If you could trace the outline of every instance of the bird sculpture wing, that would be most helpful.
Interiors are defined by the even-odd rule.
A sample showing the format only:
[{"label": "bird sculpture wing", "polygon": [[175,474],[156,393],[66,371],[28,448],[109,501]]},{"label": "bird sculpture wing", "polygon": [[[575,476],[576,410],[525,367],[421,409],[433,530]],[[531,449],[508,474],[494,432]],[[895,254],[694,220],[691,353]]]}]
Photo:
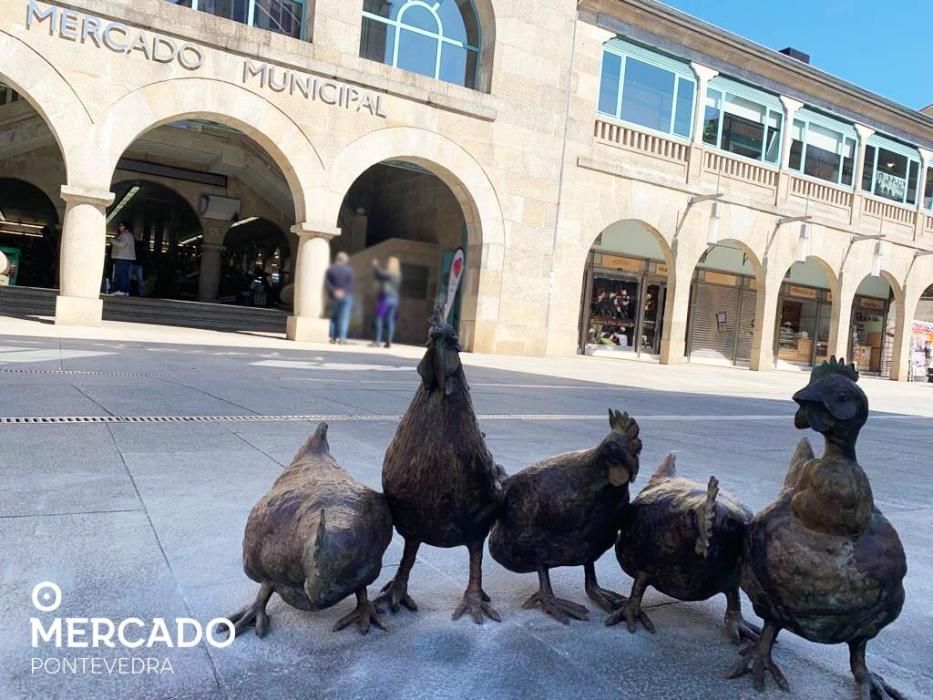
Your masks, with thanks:
[{"label": "bird sculpture wing", "polygon": [[783,487],[785,489],[796,489],[804,467],[807,463],[815,458],[811,444],[807,438],[803,438],[799,443],[791,459],[788,471],[786,475]]}]

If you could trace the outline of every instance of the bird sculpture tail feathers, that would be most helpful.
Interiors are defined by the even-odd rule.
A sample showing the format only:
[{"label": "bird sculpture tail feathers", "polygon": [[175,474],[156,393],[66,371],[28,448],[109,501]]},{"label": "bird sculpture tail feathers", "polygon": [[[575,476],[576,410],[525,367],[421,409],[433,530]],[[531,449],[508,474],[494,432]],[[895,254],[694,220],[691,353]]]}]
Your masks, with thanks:
[{"label": "bird sculpture tail feathers", "polygon": [[788,471],[783,485],[784,489],[792,488],[796,488],[803,467],[811,460],[815,458],[811,444],[807,438],[803,438],[799,443],[791,459]]},{"label": "bird sculpture tail feathers", "polygon": [[673,452],[668,454],[665,458],[659,465],[651,477],[651,480],[660,479],[673,478],[677,476],[676,463],[676,456]]},{"label": "bird sculpture tail feathers", "polygon": [[314,558],[317,559],[326,542],[327,537],[326,526],[325,509],[322,508],[320,512],[318,529],[317,530],[314,544],[313,553]]},{"label": "bird sculpture tail feathers", "polygon": [[715,515],[715,502],[719,492],[719,483],[715,476],[711,476],[708,485],[706,497],[704,504],[700,507],[697,516],[699,530],[699,534],[695,548],[696,553],[706,558],[708,554],[709,547],[712,537]]},{"label": "bird sculpture tail feathers", "polygon": [[315,431],[306,441],[300,449],[293,460],[293,462],[298,460],[310,454],[330,454],[329,445],[327,438],[328,424],[325,422],[320,422]]}]

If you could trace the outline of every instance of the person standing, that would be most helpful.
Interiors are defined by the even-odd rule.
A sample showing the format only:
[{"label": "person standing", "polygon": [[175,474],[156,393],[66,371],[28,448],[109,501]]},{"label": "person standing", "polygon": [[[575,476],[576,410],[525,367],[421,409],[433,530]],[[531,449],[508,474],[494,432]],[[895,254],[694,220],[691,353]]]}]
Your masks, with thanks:
[{"label": "person standing", "polygon": [[394,337],[395,325],[400,299],[401,271],[399,258],[392,256],[387,259],[385,268],[381,267],[378,259],[374,259],[372,263],[374,276],[379,284],[379,292],[375,322],[375,339],[371,346],[377,346],[382,342],[384,322],[387,330],[385,347],[390,348]]},{"label": "person standing", "polygon": [[334,263],[327,270],[325,277],[325,285],[331,304],[330,343],[346,344],[352,307],[354,276],[353,271],[349,264],[349,256],[343,251],[337,253]]},{"label": "person standing", "polygon": [[111,257],[114,263],[114,274],[117,288],[112,292],[112,296],[128,296],[130,283],[130,270],[135,260],[135,240],[126,222],[119,222],[117,235],[111,240]]}]

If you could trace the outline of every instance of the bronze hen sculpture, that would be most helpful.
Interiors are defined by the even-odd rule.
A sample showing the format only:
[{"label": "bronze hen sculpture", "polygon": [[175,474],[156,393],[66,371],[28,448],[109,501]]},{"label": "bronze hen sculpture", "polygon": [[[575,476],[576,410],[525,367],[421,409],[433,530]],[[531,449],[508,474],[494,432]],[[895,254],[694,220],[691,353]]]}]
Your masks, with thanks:
[{"label": "bronze hen sculpture", "polygon": [[356,593],[357,608],[335,624],[335,632],[356,621],[360,633],[367,634],[371,621],[384,630],[388,629],[382,617],[368,599],[367,588],[380,574],[383,555],[392,538],[391,514],[383,496],[358,482],[331,457],[327,437],[327,423],[321,423],[273,485],[271,489],[253,508],[248,519],[243,542],[243,562],[245,574],[262,585],[255,601],[230,617],[237,633],[252,623],[258,636],[264,637],[269,625],[266,606],[273,592],[277,592],[284,601],[297,609],[315,611],[333,606],[351,594]]},{"label": "bronze hen sculpture", "polygon": [[647,586],[652,586],[666,595],[682,601],[702,601],[721,593],[726,594],[727,604],[724,623],[727,633],[737,644],[742,638],[757,639],[760,631],[743,620],[739,592],[739,564],[745,530],[753,515],[735,497],[719,489],[718,480],[711,478],[707,487],[677,475],[674,454],[669,454],[625,512],[615,550],[620,566],[634,581],[629,599],[605,621],[608,626],[625,620],[630,632],[635,632],[638,621],[652,633],[655,627],[640,605]]},{"label": "bronze hen sculpture", "polygon": [[482,563],[484,542],[501,506],[502,492],[500,471],[486,445],[474,412],[469,390],[459,356],[460,349],[456,331],[435,312],[425,355],[418,366],[421,381],[386,453],[382,472],[383,487],[397,529],[405,541],[402,559],[395,577],[384,588],[376,604],[387,602],[394,613],[400,604],[413,611],[418,607],[408,593],[409,576],[421,543],[444,548],[467,546],[470,558],[469,582],[461,602],[452,616],[456,621],[466,612],[480,625],[484,615],[497,621],[502,620],[482,588]]},{"label": "bronze hen sculpture", "polygon": [[563,566],[584,566],[586,591],[591,599],[606,610],[613,610],[625,600],[622,596],[599,587],[594,564],[613,544],[618,533],[623,513],[629,502],[629,485],[638,474],[641,445],[638,423],[628,415],[609,410],[610,432],[597,447],[550,457],[511,476],[505,482],[505,501],[502,514],[492,529],[489,545],[491,556],[509,570],[519,573],[538,572],[539,590],[524,603],[525,609],[539,604],[545,612],[566,625],[570,617],[585,620],[588,616],[586,607],[555,597],[551,587],[549,569]]},{"label": "bronze hen sculpture", "polygon": [[847,643],[859,699],[882,699],[903,697],[880,677],[868,671],[865,656],[867,643],[898,616],[906,598],[902,582],[907,570],[905,554],[895,529],[875,506],[869,480],[857,460],[855,447],[858,434],[868,417],[868,399],[857,383],[856,367],[831,359],[813,370],[809,385],[793,396],[799,407],[794,420],[798,429],[812,428],[825,436],[825,451],[821,457],[815,457],[806,438],[801,442],[793,458],[781,494],[754,518],[747,529],[740,582],[765,625],[758,643],[747,647],[728,677],[752,673],[756,690],[762,690],[767,670],[781,689],[788,690],[788,683],[772,659],[772,646],[780,630],[786,629],[810,641],[826,644]]}]

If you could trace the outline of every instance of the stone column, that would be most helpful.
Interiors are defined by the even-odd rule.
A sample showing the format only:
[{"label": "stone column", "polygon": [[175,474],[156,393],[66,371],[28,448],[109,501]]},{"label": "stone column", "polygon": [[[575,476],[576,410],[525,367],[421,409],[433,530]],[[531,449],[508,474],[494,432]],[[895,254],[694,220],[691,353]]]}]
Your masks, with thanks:
[{"label": "stone column", "polygon": [[324,277],[330,262],[330,239],[340,235],[340,229],[335,227],[315,226],[304,223],[293,226],[291,231],[299,237],[298,250],[294,266],[294,314],[287,319],[287,338],[291,340],[325,342],[329,336],[329,320],[322,318],[324,311]]},{"label": "stone column", "polygon": [[674,264],[669,272],[667,294],[665,303],[660,358],[661,364],[680,364],[685,360],[686,332],[689,310],[690,293],[694,269],[690,255],[675,251]]},{"label": "stone column", "polygon": [[63,225],[59,270],[59,285],[60,293],[56,300],[55,323],[59,324],[89,326],[100,326],[102,319],[102,303],[100,296],[106,245],[106,209],[113,202],[114,194],[107,191],[96,191],[65,185],[61,189],[61,197],[66,203]]},{"label": "stone column", "polygon": [[895,320],[895,333],[890,372],[890,379],[897,381],[908,381],[910,369],[910,352],[912,340],[913,318],[917,304],[907,304],[905,298],[907,290],[895,300],[892,309],[896,315]]},{"label": "stone column", "polygon": [[217,300],[221,275],[221,254],[225,248],[222,244],[203,242],[201,246],[201,255],[198,294],[199,301],[210,302]]},{"label": "stone column", "polygon": [[933,152],[922,148],[917,148],[920,158],[920,171],[918,179],[917,208],[917,212],[914,236],[914,240],[919,242],[924,232],[925,216],[927,211],[924,207],[924,195],[926,187],[928,181],[927,176],[929,166],[933,166]]},{"label": "stone column", "polygon": [[783,95],[779,98],[784,109],[783,126],[781,133],[782,138],[779,166],[778,184],[776,195],[776,203],[780,204],[788,199],[790,188],[789,184],[791,175],[788,171],[789,167],[789,160],[792,143],[792,133],[794,116],[803,106],[802,102]]},{"label": "stone column", "polygon": [[866,126],[859,124],[855,124],[855,128],[858,134],[859,140],[854,169],[854,181],[853,204],[850,219],[850,225],[858,225],[861,219],[862,201],[862,180],[864,172],[864,161],[866,148],[868,139],[874,134],[874,130]]},{"label": "stone column", "polygon": [[832,303],[829,344],[829,354],[841,358],[849,358],[849,349],[851,337],[851,311],[856,289],[847,284],[843,273],[840,277],[839,292],[838,298],[834,295]]},{"label": "stone column", "polygon": [[697,79],[697,90],[694,108],[692,142],[688,158],[687,171],[687,179],[689,183],[695,181],[701,176],[702,166],[703,134],[705,110],[705,102],[709,81],[718,75],[718,71],[695,62],[691,62],[691,67]]},{"label": "stone column", "polygon": [[783,280],[783,274],[776,269],[774,264],[769,265],[766,259],[763,279],[759,279],[759,285],[756,297],[756,306],[755,325],[751,353],[750,366],[753,371],[766,371],[774,368],[774,337],[779,293]]}]

